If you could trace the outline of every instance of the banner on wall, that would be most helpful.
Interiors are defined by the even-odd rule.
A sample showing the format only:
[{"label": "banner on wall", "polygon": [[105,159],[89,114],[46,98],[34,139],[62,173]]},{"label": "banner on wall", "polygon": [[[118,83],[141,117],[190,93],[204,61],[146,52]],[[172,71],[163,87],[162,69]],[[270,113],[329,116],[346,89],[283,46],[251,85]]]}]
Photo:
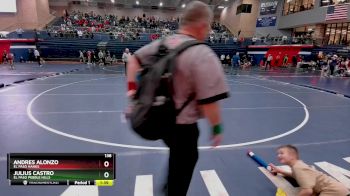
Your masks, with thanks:
[{"label": "banner on wall", "polygon": [[266,1],[268,2],[264,2],[260,4],[260,15],[265,15],[276,14],[277,7],[278,3],[278,1]]},{"label": "banner on wall", "polygon": [[268,27],[275,26],[276,24],[277,17],[275,16],[271,16],[273,17],[261,17],[257,19],[257,22],[256,27]]}]

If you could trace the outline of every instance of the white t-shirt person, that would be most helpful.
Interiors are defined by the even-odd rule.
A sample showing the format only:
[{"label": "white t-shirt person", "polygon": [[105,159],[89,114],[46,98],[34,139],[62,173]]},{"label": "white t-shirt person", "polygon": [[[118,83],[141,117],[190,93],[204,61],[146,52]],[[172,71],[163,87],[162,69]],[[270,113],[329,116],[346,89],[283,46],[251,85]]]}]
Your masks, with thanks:
[{"label": "white t-shirt person", "polygon": [[268,62],[271,62],[273,60],[273,56],[271,55],[269,55],[267,59]]},{"label": "white t-shirt person", "polygon": [[35,48],[34,53],[35,58],[41,57],[40,56],[40,54],[38,50],[36,49]]},{"label": "white t-shirt person", "polygon": [[131,53],[130,53],[128,48],[126,48],[122,56],[122,59],[124,63],[127,63],[128,61],[128,59],[131,55]]},{"label": "white t-shirt person", "polygon": [[36,49],[35,48],[34,53],[35,58],[37,61],[39,66],[41,67],[42,65],[40,57],[40,54],[38,50]]}]

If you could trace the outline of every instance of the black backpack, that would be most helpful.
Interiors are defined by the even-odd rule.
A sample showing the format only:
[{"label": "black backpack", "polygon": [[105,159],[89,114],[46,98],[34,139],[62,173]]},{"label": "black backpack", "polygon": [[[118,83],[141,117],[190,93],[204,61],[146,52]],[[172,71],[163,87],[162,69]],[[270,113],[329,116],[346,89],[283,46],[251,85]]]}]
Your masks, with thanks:
[{"label": "black backpack", "polygon": [[162,40],[158,52],[155,56],[154,63],[150,65],[142,65],[143,70],[141,71],[139,81],[138,88],[134,97],[134,103],[132,111],[130,115],[130,120],[132,128],[137,134],[146,139],[151,140],[158,140],[166,137],[176,123],[176,118],[185,107],[195,98],[194,94],[190,95],[181,108],[176,109],[173,97],[173,75],[176,64],[176,58],[179,54],[187,49],[187,48],[204,43],[194,40],[186,41],[174,49],[169,49],[163,44],[165,40]]}]

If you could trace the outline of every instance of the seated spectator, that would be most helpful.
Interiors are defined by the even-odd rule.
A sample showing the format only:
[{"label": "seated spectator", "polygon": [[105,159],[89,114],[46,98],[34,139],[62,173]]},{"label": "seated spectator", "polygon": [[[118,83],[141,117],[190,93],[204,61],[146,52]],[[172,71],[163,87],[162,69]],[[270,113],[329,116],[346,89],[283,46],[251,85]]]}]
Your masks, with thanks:
[{"label": "seated spectator", "polygon": [[77,33],[79,38],[82,38],[83,36],[83,32],[80,30],[78,30]]}]

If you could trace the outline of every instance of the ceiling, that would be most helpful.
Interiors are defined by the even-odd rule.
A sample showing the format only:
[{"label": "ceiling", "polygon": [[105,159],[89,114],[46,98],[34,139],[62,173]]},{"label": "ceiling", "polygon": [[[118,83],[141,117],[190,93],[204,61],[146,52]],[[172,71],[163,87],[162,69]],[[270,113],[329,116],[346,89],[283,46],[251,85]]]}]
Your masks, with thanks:
[{"label": "ceiling", "polygon": [[[98,5],[111,5],[121,7],[156,7],[160,8],[160,2],[164,3],[163,4],[162,7],[165,8],[170,8],[175,9],[180,8],[184,4],[188,4],[188,3],[193,0],[138,0],[139,4],[140,5],[136,5],[136,0],[114,0],[114,3],[110,2],[113,0],[49,0],[50,4],[62,4],[77,3],[93,5],[95,4]],[[210,5],[212,6],[210,7],[216,8],[220,5],[223,6],[227,6],[235,0],[199,0]]]}]

